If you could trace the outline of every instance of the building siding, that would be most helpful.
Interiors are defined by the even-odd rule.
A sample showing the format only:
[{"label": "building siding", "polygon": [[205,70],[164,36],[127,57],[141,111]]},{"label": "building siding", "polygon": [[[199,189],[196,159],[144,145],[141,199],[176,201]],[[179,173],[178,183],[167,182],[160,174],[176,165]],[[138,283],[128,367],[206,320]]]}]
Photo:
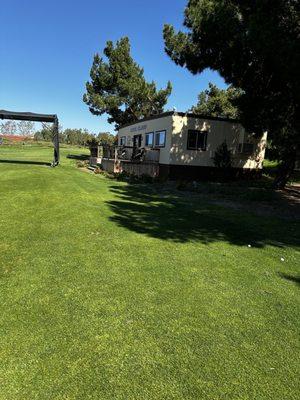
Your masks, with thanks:
[{"label": "building siding", "polygon": [[[220,144],[226,142],[228,147],[231,151],[233,156],[233,167],[240,168],[262,168],[262,163],[264,158],[266,143],[266,133],[261,139],[256,139],[251,135],[247,135],[241,124],[237,122],[209,120],[204,118],[194,118],[173,115],[173,127],[172,142],[170,150],[170,164],[175,165],[184,165],[213,167],[214,163],[213,159],[215,152]],[[187,142],[188,130],[194,130],[207,131],[207,146],[205,151],[197,150],[187,150]],[[254,144],[254,152],[250,155],[244,155],[239,152],[239,145],[245,141],[248,141]]]},{"label": "building siding", "polygon": [[133,146],[133,139],[134,135],[141,134],[142,136],[142,142],[141,146],[145,148],[145,143],[146,133],[159,131],[164,130],[166,131],[166,137],[165,146],[160,148],[159,163],[165,164],[169,164],[170,160],[170,151],[172,139],[172,134],[173,124],[172,115],[168,115],[168,116],[156,119],[145,121],[138,122],[129,126],[125,126],[119,130],[118,135],[119,143],[121,137],[124,136],[126,137],[126,145]]},{"label": "building siding", "polygon": [[[167,113],[167,115],[156,118],[149,119],[121,128],[118,133],[119,143],[122,136],[126,136],[126,145],[133,146],[133,136],[140,133],[142,137],[141,147],[145,147],[145,143],[146,133],[166,130],[166,137],[165,146],[160,148],[159,163],[163,165],[185,166],[214,167],[213,157],[217,147],[225,141],[233,156],[233,167],[247,169],[261,169],[265,153],[267,134],[265,133],[261,138],[257,139],[252,135],[247,134],[241,124],[236,121],[229,121],[225,119],[215,119],[192,116],[188,116],[181,113]],[[187,149],[187,138],[189,129],[207,131],[207,146],[205,151]],[[244,142],[252,143],[254,146],[254,150],[252,154],[248,155],[240,153],[240,145]]]}]

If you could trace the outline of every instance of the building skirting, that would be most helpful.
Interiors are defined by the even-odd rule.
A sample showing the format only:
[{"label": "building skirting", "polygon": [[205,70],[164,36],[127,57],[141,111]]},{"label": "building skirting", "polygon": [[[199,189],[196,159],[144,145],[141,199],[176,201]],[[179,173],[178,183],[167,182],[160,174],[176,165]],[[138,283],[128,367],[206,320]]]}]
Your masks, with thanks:
[{"label": "building skirting", "polygon": [[178,165],[127,161],[121,160],[116,162],[114,159],[108,159],[102,158],[102,168],[106,171],[112,173],[122,173],[122,172],[139,177],[145,175],[150,176],[153,178],[159,178],[162,180],[176,180],[180,179],[185,180],[199,180],[206,181],[246,179],[259,179],[262,174],[262,169],[237,168],[223,169],[214,167],[183,165]]},{"label": "building skirting", "polygon": [[119,160],[102,158],[101,167],[106,171],[110,173],[124,173],[135,176],[140,177],[144,175],[149,176],[155,178],[159,176],[159,164],[152,162],[135,162],[127,160]]},{"label": "building skirting", "polygon": [[182,165],[177,165],[159,164],[159,174],[160,178],[165,179],[175,180],[179,179],[188,180],[205,180],[210,181],[217,180],[224,180],[247,179],[259,179],[262,174],[262,169],[236,168],[224,169],[213,167],[200,166]]},{"label": "building skirting", "polygon": [[89,161],[90,159],[90,165],[94,165],[101,164],[102,160],[102,157],[96,157],[90,156]]},{"label": "building skirting", "polygon": [[145,175],[150,177],[155,178],[159,176],[159,165],[158,163],[148,162],[141,162],[121,161],[120,163],[120,167],[121,171],[127,173],[128,175],[132,175],[140,177]]}]

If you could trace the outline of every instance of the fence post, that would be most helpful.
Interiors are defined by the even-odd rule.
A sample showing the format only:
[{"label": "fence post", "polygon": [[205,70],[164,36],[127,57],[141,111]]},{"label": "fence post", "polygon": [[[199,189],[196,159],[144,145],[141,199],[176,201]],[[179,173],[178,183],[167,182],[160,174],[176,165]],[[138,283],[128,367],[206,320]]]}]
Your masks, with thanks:
[{"label": "fence post", "polygon": [[118,154],[117,150],[117,146],[115,146],[114,149],[114,172],[120,172],[119,169]]}]

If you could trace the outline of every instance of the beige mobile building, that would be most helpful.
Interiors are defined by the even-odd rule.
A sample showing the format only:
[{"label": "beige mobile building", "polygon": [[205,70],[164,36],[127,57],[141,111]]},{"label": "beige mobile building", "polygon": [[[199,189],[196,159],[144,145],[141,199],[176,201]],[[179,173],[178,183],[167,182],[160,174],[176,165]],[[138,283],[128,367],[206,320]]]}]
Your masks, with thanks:
[{"label": "beige mobile building", "polygon": [[140,148],[159,150],[159,174],[173,179],[182,178],[192,179],[203,178],[209,178],[220,175],[220,169],[215,167],[213,157],[218,146],[225,142],[232,155],[233,164],[230,172],[236,177],[260,175],[265,153],[267,134],[263,134],[259,139],[253,134],[247,133],[239,121],[226,118],[212,117],[207,117],[190,113],[174,112],[166,112],[123,126],[118,132],[118,145],[123,146],[134,146]]}]

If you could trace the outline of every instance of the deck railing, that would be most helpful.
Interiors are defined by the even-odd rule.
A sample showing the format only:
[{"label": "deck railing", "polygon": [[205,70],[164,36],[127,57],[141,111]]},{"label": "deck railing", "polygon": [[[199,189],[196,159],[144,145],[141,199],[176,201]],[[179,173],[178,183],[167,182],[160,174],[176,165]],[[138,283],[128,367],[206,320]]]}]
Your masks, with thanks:
[{"label": "deck railing", "polygon": [[103,158],[110,159],[114,159],[117,161],[145,162],[152,163],[159,163],[159,157],[160,149],[150,148],[142,148],[131,146],[103,146]]}]

